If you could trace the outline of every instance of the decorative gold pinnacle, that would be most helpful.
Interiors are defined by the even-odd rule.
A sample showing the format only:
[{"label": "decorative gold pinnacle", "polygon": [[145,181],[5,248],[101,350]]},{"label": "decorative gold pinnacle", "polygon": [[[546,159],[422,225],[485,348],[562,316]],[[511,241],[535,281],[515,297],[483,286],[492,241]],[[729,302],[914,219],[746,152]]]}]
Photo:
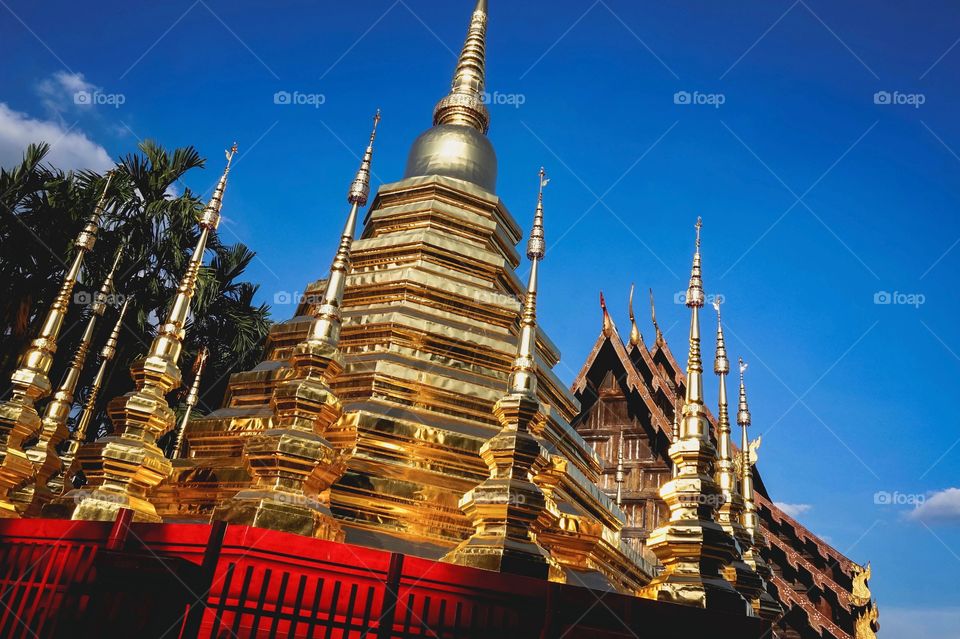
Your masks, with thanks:
[{"label": "decorative gold pinnacle", "polygon": [[716,453],[710,437],[710,429],[704,405],[700,337],[699,312],[704,300],[701,277],[700,232],[702,223],[698,218],[696,249],[685,303],[691,311],[685,399],[678,435],[670,447],[669,454],[675,465],[675,476],[661,487],[660,495],[669,507],[670,520],[650,533],[646,544],[664,565],[664,571],[639,591],[646,598],[741,614],[747,613],[748,604],[722,575],[721,570],[736,556],[736,541],[715,521],[715,513],[722,494],[713,477]]},{"label": "decorative gold pinnacle", "polygon": [[536,541],[536,534],[551,521],[544,491],[532,480],[551,463],[549,455],[536,437],[545,426],[546,415],[537,396],[535,353],[537,276],[539,262],[544,255],[542,191],[547,181],[541,168],[538,203],[527,251],[531,269],[521,318],[517,352],[512,369],[507,393],[495,404],[493,411],[502,429],[481,447],[480,454],[490,470],[489,478],[462,496],[460,507],[475,526],[475,532],[441,560],[448,562],[489,570],[545,578],[550,574],[553,562],[548,552]]},{"label": "decorative gold pinnacle", "polygon": [[77,386],[85,365],[97,322],[105,313],[108,300],[114,289],[114,278],[123,250],[122,246],[117,252],[110,270],[90,307],[91,312],[71,363],[68,367],[58,388],[45,410],[38,442],[26,451],[28,457],[34,465],[35,471],[33,481],[17,494],[16,500],[22,500],[25,507],[24,514],[31,517],[39,515],[42,507],[55,496],[48,488],[48,483],[53,475],[60,472],[62,463],[56,449],[64,438],[68,436],[67,419],[72,409]]},{"label": "decorative gold pinnacle", "polygon": [[[367,202],[373,143],[380,116],[378,111],[374,118],[374,126],[364,158],[348,193],[351,209],[342,233],[340,243],[331,265],[323,297],[307,335],[293,350],[290,376],[275,387],[270,404],[274,426],[247,440],[244,450],[244,462],[253,480],[252,486],[219,505],[211,516],[215,519],[340,541],[344,534],[329,508],[329,487],[344,474],[352,449],[334,446],[328,438],[339,425],[343,410],[341,402],[330,386],[345,366],[339,345],[342,322],[341,310],[346,279],[351,267],[351,251],[359,208]],[[346,437],[335,438],[339,442],[356,441],[356,433]]]},{"label": "decorative gold pinnacle", "polygon": [[613,322],[609,314],[603,293],[601,290],[599,295],[602,317],[602,334],[607,337],[613,334]]},{"label": "decorative gold pinnacle", "polygon": [[737,421],[742,431],[741,454],[741,489],[743,504],[742,523],[748,539],[743,552],[743,561],[750,566],[759,577],[761,585],[757,595],[748,600],[756,615],[772,623],[784,613],[780,605],[766,589],[766,584],[772,577],[772,572],[762,555],[767,544],[760,527],[754,495],[752,467],[757,463],[757,454],[761,441],[760,437],[749,443],[747,430],[751,423],[751,416],[747,402],[744,378],[747,365],[739,358],[740,383]]},{"label": "decorative gold pinnacle", "polygon": [[663,342],[663,336],[656,318],[656,313],[654,296],[652,288],[648,288],[651,313],[651,318],[655,331],[655,340],[658,342]]},{"label": "decorative gold pinnacle", "polygon": [[61,466],[62,472],[56,472],[47,483],[50,491],[55,495],[65,492],[64,487],[73,488],[71,482],[77,470],[75,465],[76,453],[86,438],[88,428],[93,416],[100,389],[105,378],[107,367],[115,355],[123,320],[129,304],[128,298],[121,308],[114,326],[100,353],[101,360],[74,430],[66,442],[66,447],[61,457]]},{"label": "decorative gold pinnacle", "polygon": [[631,284],[628,305],[629,318],[631,325],[629,339],[629,344],[632,346],[638,346],[642,341],[642,336],[637,325],[634,313],[633,305],[634,291],[634,284]]},{"label": "decorative gold pinnacle", "polygon": [[80,448],[76,459],[88,481],[87,487],[72,490],[46,508],[52,515],[84,520],[113,521],[121,508],[134,510],[134,520],[159,522],[160,518],[149,498],[149,491],[169,476],[173,466],[156,443],[157,439],[175,427],[175,416],[166,399],[167,394],[181,385],[182,377],[178,364],[191,303],[209,235],[219,226],[223,198],[231,163],[237,149],[235,143],[226,154],[226,166],[212,196],[199,217],[200,235],[165,321],[161,324],[146,356],[134,362],[130,369],[135,385],[134,390],[111,401],[108,406],[108,413],[114,425],[114,432]]},{"label": "decorative gold pinnacle", "polygon": [[51,393],[51,384],[48,377],[56,350],[58,337],[67,313],[73,289],[79,276],[85,255],[94,248],[112,177],[109,173],[100,199],[88,221],[76,237],[74,245],[76,253],[64,276],[59,292],[48,311],[38,334],[20,358],[17,368],[11,377],[12,394],[10,398],[0,406],[0,517],[13,518],[20,517],[10,494],[25,485],[32,477],[34,465],[28,458],[22,446],[24,441],[36,435],[43,425],[34,403]]},{"label": "decorative gold pinnacle", "polygon": [[487,24],[487,0],[478,0],[472,16],[466,39],[456,67],[450,93],[437,104],[434,111],[434,125],[447,124],[471,126],[483,133],[487,133],[491,118],[483,100],[485,65],[485,48]]},{"label": "decorative gold pinnacle", "polygon": [[184,414],[179,425],[171,457],[173,459],[181,458],[184,435],[192,410],[199,400],[199,386],[202,375],[209,353],[207,347],[203,346],[199,350],[193,366],[193,380],[187,396],[184,403],[185,407]]}]

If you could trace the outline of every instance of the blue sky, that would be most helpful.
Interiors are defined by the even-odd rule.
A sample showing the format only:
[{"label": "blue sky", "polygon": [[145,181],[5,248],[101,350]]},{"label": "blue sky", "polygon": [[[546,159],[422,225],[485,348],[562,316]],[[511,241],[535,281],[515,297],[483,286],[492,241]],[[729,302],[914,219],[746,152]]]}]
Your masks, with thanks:
[{"label": "blue sky", "polygon": [[[658,3],[615,0],[492,2],[487,73],[493,122],[490,135],[500,158],[498,193],[525,228],[532,216],[538,167],[544,163],[553,179],[546,193],[548,252],[542,270],[541,323],[564,352],[558,374],[571,381],[599,332],[598,290],[602,289],[624,333],[629,283],[656,290],[659,320],[679,358],[685,354],[686,310],[673,299],[685,287],[696,215],[704,216],[704,275],[707,291],[723,294],[731,350],[748,360],[755,431],[764,435],[760,466],[774,499],[794,506],[800,520],[858,562],[872,560],[885,637],[908,636],[905,624],[922,623],[941,636],[960,636],[955,577],[960,566],[960,490],[960,424],[951,407],[960,365],[955,273],[960,263],[958,90],[960,6],[947,2],[826,2],[822,0]],[[190,175],[191,188],[212,188],[222,165],[222,149],[236,138],[241,151],[225,201],[223,238],[243,241],[259,253],[249,277],[262,285],[263,301],[298,291],[325,272],[346,208],[345,195],[376,106],[384,110],[374,163],[375,185],[400,179],[411,140],[430,124],[432,106],[444,94],[466,27],[472,1],[374,0],[365,3],[219,1],[101,2],[95,10],[59,0],[44,3],[4,0],[1,9],[0,163],[10,164],[28,139],[56,137],[54,159],[64,166],[97,166],[133,149],[139,138],[155,138],[168,147],[191,144],[212,160],[209,170]],[[302,104],[274,104],[277,91],[297,93]],[[877,492],[894,494],[892,505],[875,503]],[[273,316],[283,320],[294,307],[278,304]],[[91,104],[75,104],[75,92],[88,91]]]}]

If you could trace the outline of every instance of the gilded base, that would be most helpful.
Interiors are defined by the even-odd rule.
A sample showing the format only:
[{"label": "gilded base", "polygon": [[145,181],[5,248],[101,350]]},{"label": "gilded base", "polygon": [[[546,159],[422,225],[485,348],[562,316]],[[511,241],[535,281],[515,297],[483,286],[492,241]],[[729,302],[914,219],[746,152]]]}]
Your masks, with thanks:
[{"label": "gilded base", "polygon": [[445,562],[480,569],[544,579],[549,578],[551,563],[546,551],[534,542],[509,539],[499,535],[473,535],[462,543],[455,549],[441,559]]},{"label": "gilded base", "polygon": [[253,489],[242,491],[215,510],[211,519],[236,524],[263,528],[340,542],[344,540],[344,533],[327,506],[314,499],[299,494]]},{"label": "gilded base", "polygon": [[134,511],[133,522],[161,523],[162,519],[158,516],[154,507],[149,501],[135,497],[125,493],[102,489],[77,488],[58,498],[42,507],[42,517],[49,518],[96,521],[115,521],[120,510],[127,509]]}]

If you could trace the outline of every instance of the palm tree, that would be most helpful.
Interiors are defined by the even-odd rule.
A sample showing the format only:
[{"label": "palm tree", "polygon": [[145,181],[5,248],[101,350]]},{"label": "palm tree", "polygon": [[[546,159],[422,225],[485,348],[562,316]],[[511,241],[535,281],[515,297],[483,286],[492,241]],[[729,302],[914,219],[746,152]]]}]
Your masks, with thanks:
[{"label": "palm tree", "polygon": [[[111,371],[101,391],[97,412],[89,432],[92,438],[110,428],[102,407],[112,398],[129,390],[133,386],[125,368],[146,351],[178,285],[198,236],[196,221],[204,202],[182,182],[189,170],[204,167],[204,161],[193,147],[178,148],[171,153],[149,140],[118,163],[110,188],[107,210],[95,250],[87,256],[75,299],[92,297],[109,268],[117,250],[122,250],[115,300],[133,298]],[[41,164],[47,148],[42,145],[28,147],[21,165],[0,173],[0,205],[5,222],[0,231],[0,331],[0,388],[5,390],[17,356],[34,331],[56,292],[74,235],[89,215],[105,184],[104,176],[91,172],[66,173]],[[253,303],[258,286],[239,280],[255,254],[242,244],[223,245],[214,234],[206,246],[213,259],[202,269],[180,366],[187,371],[199,347],[207,345],[211,353],[201,390],[202,406],[218,405],[224,391],[227,373],[240,367],[249,367],[259,361],[269,324],[269,307]],[[64,327],[52,378],[56,383],[73,349],[79,321],[88,310],[74,303]],[[109,316],[101,324],[97,345],[113,320]],[[82,388],[77,401],[83,401],[89,389]]]}]

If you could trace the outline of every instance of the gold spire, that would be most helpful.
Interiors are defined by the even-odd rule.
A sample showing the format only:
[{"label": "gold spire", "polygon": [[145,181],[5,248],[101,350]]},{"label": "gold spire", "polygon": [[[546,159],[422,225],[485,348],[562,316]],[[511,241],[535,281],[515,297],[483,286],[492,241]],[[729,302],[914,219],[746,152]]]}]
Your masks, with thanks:
[{"label": "gold spire", "polygon": [[652,323],[655,329],[655,337],[656,341],[661,342],[663,341],[663,336],[657,321],[656,315],[654,295],[652,289],[653,288],[649,288],[649,298],[650,302],[651,314]]},{"label": "gold spire", "polygon": [[[69,481],[75,472],[74,464],[76,453],[80,446],[84,442],[89,424],[93,416],[97,399],[106,374],[106,369],[116,352],[116,348],[123,320],[129,304],[129,299],[124,301],[112,330],[100,352],[101,358],[100,364],[92,382],[81,412],[74,429],[67,441],[64,452],[61,456],[61,471],[54,474],[47,484],[52,493],[57,494],[64,492],[65,481]],[[67,488],[72,488],[72,484],[66,483]]]},{"label": "gold spire", "polygon": [[382,116],[379,107],[374,116],[372,129],[370,135],[369,142],[364,154],[362,161],[355,178],[350,187],[347,198],[349,203],[361,206],[365,206],[368,199],[370,187],[370,175],[374,141],[376,137],[377,127]]},{"label": "gold spire", "polygon": [[472,16],[466,39],[456,67],[450,93],[437,104],[434,111],[434,126],[441,124],[449,124],[470,126],[485,134],[489,130],[490,116],[483,100],[485,65],[485,50],[487,23],[487,0],[478,0]]},{"label": "gold spire", "polygon": [[[689,335],[689,347],[687,365],[687,381],[685,391],[685,399],[684,418],[689,413],[693,414],[692,408],[696,408],[696,415],[704,415],[701,345],[699,311],[704,306],[704,295],[702,284],[700,246],[701,240],[700,233],[702,226],[702,219],[698,217],[696,225],[696,246],[692,264],[690,280],[686,296],[686,305],[691,311],[691,321]],[[709,438],[705,422],[691,421],[684,419],[681,424],[681,429],[686,425],[698,425],[696,435],[705,438]],[[681,433],[682,437],[691,433]]]},{"label": "gold spire", "polygon": [[634,284],[631,284],[630,295],[629,293],[628,309],[629,317],[631,325],[629,341],[630,345],[637,346],[642,342],[642,337],[636,322],[633,308]]},{"label": "gold spire", "polygon": [[743,506],[741,517],[742,526],[745,530],[743,550],[742,556],[745,563],[751,567],[761,580],[757,595],[748,599],[756,615],[772,623],[783,614],[783,609],[766,589],[766,582],[770,580],[773,574],[762,554],[767,542],[760,528],[754,494],[752,467],[756,464],[761,437],[749,443],[747,432],[751,422],[751,417],[747,402],[744,380],[744,373],[748,366],[739,358],[740,381],[737,420],[742,430],[741,454],[742,458],[740,465],[741,475],[741,491]]},{"label": "gold spire", "polygon": [[710,428],[704,404],[700,339],[699,310],[703,305],[700,254],[700,229],[703,223],[698,219],[696,226],[697,239],[686,303],[691,312],[685,398],[678,434],[669,448],[669,455],[675,466],[673,478],[661,486],[660,495],[669,508],[670,519],[650,533],[646,544],[664,566],[664,570],[639,592],[643,597],[746,615],[750,609],[746,601],[724,577],[723,570],[738,554],[737,542],[716,522],[715,515],[721,493],[713,476],[717,453],[710,437]]},{"label": "gold spire", "polygon": [[184,434],[187,425],[193,408],[198,402],[199,396],[199,386],[202,375],[209,353],[207,347],[203,346],[199,350],[193,366],[193,371],[194,377],[192,383],[185,401],[185,411],[178,428],[171,458],[176,459],[181,457]]},{"label": "gold spire", "polygon": [[33,467],[22,447],[23,441],[34,436],[43,427],[34,403],[51,393],[51,384],[48,377],[61,328],[67,314],[73,289],[79,276],[85,255],[93,249],[106,204],[108,191],[113,177],[112,172],[107,174],[107,179],[101,196],[92,214],[76,238],[74,245],[76,253],[64,276],[59,292],[48,310],[37,336],[20,358],[17,368],[11,376],[12,393],[10,398],[0,406],[0,517],[17,518],[19,513],[9,497],[12,492],[22,486],[32,477]]},{"label": "gold spire", "polygon": [[602,334],[607,337],[613,334],[613,323],[608,311],[604,296],[601,290],[599,296],[602,315]]},{"label": "gold spire", "polygon": [[166,399],[167,394],[181,385],[182,375],[178,365],[191,304],[209,236],[219,226],[223,197],[232,161],[238,150],[235,142],[226,154],[226,166],[212,196],[199,217],[200,234],[165,321],[161,324],[147,354],[133,363],[129,370],[136,386],[134,390],[108,403],[108,410],[115,432],[79,449],[77,459],[88,481],[88,486],[63,496],[46,507],[53,516],[83,520],[114,520],[122,507],[132,509],[136,521],[160,521],[155,508],[145,496],[171,473],[172,465],[156,443],[157,439],[175,427],[175,416]]},{"label": "gold spire", "polygon": [[535,359],[537,269],[545,251],[543,228],[542,190],[547,181],[541,168],[538,204],[526,252],[531,262],[530,278],[521,316],[521,328],[516,355],[506,394],[494,404],[493,413],[502,429],[481,447],[480,454],[489,469],[489,477],[464,495],[458,505],[474,526],[474,533],[443,557],[442,561],[489,570],[557,580],[564,579],[562,569],[537,540],[537,535],[555,523],[547,494],[534,480],[550,463],[550,456],[537,437],[546,425],[546,414],[536,394],[536,368]]},{"label": "gold spire", "polygon": [[355,426],[342,421],[343,406],[331,386],[345,365],[339,345],[342,323],[342,306],[346,280],[351,268],[351,251],[359,208],[367,202],[374,140],[380,116],[379,110],[375,115],[369,142],[359,170],[347,194],[351,207],[330,269],[324,294],[305,338],[294,346],[289,359],[290,369],[274,387],[270,396],[270,420],[266,429],[246,439],[243,450],[243,463],[252,480],[250,486],[218,504],[211,518],[238,524],[269,528],[342,542],[344,533],[330,509],[330,486],[341,477],[353,452],[358,434]]},{"label": "gold spire", "polygon": [[51,477],[61,470],[61,460],[56,450],[60,443],[69,433],[67,429],[67,419],[72,409],[77,385],[84,368],[98,319],[106,312],[108,298],[114,290],[114,276],[124,249],[122,245],[117,251],[112,265],[90,308],[91,312],[73,358],[65,373],[57,390],[46,407],[42,422],[42,428],[38,442],[26,451],[35,468],[34,480],[16,497],[25,503],[27,516],[39,515],[41,507],[54,496],[46,487]]},{"label": "gold spire", "polygon": [[741,491],[744,502],[743,524],[752,539],[755,539],[758,525],[758,521],[754,499],[753,488],[751,451],[755,451],[759,444],[753,445],[748,440],[748,429],[751,424],[751,414],[748,406],[744,378],[744,374],[747,368],[741,357],[738,361],[740,378],[739,389],[739,399],[737,417],[737,422],[742,431],[741,444],[741,453],[742,457],[741,468],[742,475],[741,479],[742,485]]},{"label": "gold spire", "polygon": [[543,189],[549,181],[545,176],[545,171],[542,166],[539,172],[539,187],[538,200],[533,224],[527,246],[527,256],[531,263],[531,268],[520,320],[520,332],[517,351],[511,371],[509,388],[511,393],[521,393],[535,398],[537,385],[535,357],[536,343],[536,304],[538,280],[538,267],[545,254],[545,240],[543,222]]},{"label": "gold spire", "polygon": [[338,347],[342,321],[341,310],[346,278],[349,273],[351,264],[351,249],[354,238],[359,208],[367,204],[369,194],[370,170],[377,127],[381,118],[379,108],[374,117],[374,121],[369,141],[363,159],[349,190],[347,200],[352,205],[342,232],[338,248],[332,262],[322,300],[316,311],[316,320],[312,325],[308,338],[328,344],[334,348]]},{"label": "gold spire", "polygon": [[718,409],[716,482],[719,486],[723,499],[717,511],[717,520],[724,530],[738,542],[733,560],[724,568],[724,576],[749,603],[758,600],[764,584],[754,568],[744,561],[743,553],[750,545],[751,539],[741,522],[744,504],[738,488],[738,477],[734,460],[726,381],[730,366],[725,345],[721,315],[721,303],[719,299],[712,302],[717,315],[716,353],[713,370],[718,377],[719,391]]}]

